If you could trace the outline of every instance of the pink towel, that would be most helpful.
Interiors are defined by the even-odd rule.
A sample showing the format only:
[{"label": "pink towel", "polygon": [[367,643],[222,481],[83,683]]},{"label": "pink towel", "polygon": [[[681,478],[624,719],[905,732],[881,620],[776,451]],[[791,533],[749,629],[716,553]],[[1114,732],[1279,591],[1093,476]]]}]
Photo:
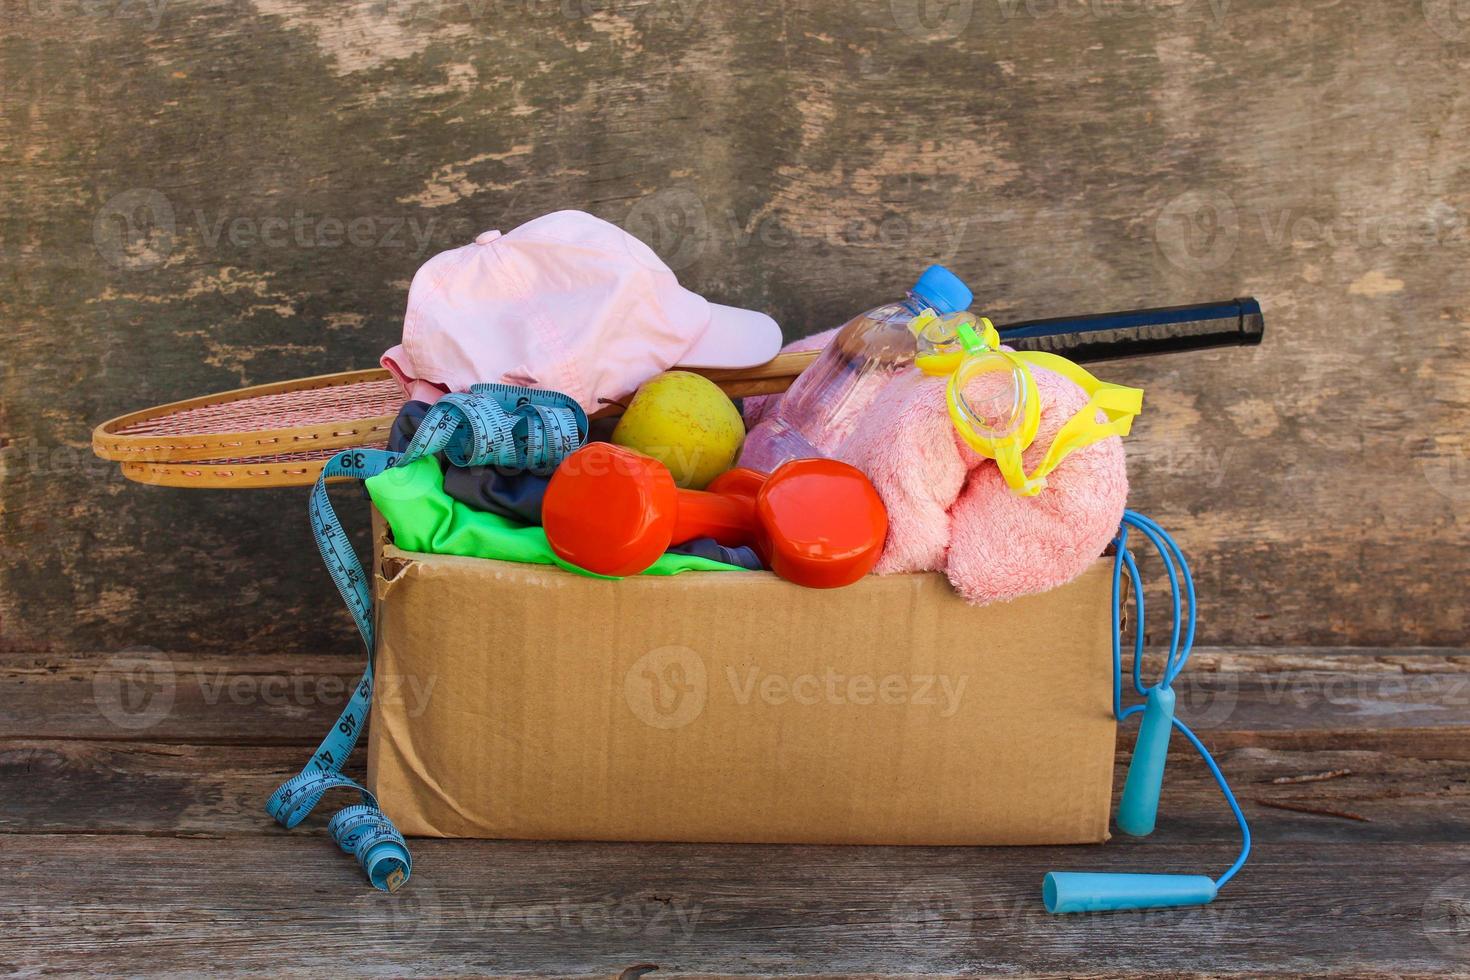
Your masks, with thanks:
[{"label": "pink towel", "polygon": [[[1114,436],[1071,454],[1047,477],[1047,487],[1034,497],[1018,497],[1007,487],[995,463],[975,453],[956,435],[943,401],[946,381],[913,371],[897,375],[844,446],[841,457],[869,475],[888,509],[891,530],[876,572],[945,571],[954,587],[971,603],[982,604],[1049,590],[1075,578],[1103,552],[1119,527],[1128,491],[1122,440]],[[1047,370],[1032,368],[1044,408],[1037,437],[1023,457],[1028,472],[1037,465],[1062,424],[1088,401],[1086,394],[1073,383]],[[746,418],[751,426],[775,404],[775,398],[747,399]],[[830,339],[831,331],[792,343],[786,350],[812,349]]]}]

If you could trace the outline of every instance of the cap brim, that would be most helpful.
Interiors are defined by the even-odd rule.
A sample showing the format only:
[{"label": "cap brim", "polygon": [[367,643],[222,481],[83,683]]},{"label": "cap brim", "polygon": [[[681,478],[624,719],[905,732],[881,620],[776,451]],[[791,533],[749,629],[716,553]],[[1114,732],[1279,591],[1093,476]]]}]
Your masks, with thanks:
[{"label": "cap brim", "polygon": [[782,346],[782,335],[779,325],[766,314],[744,309],[709,303],[710,321],[706,331],[679,360],[677,366],[696,368],[745,368],[763,364],[776,356]]},{"label": "cap brim", "polygon": [[388,349],[380,358],[380,365],[389,372],[398,383],[404,394],[408,394],[416,377],[416,372],[411,359],[401,343]]},{"label": "cap brim", "polygon": [[447,386],[417,378],[413,362],[403,345],[399,344],[389,349],[380,357],[380,365],[387,370],[398,384],[406,400],[416,400],[432,404],[448,391]]}]

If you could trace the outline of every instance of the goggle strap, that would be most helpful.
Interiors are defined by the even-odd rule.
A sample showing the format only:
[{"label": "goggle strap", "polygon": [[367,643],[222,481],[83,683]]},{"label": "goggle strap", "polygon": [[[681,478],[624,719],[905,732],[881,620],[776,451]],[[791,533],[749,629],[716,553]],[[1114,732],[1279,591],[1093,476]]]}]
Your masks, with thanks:
[{"label": "goggle strap", "polygon": [[[1029,475],[1024,472],[1019,452],[1003,454],[1014,458],[1014,463],[1002,459],[1002,453],[997,453],[997,462],[1008,485],[1018,493],[1028,496],[1038,493],[1045,485],[1045,477],[1056,468],[1067,455],[1111,436],[1125,436],[1130,432],[1133,419],[1141,411],[1143,393],[1141,389],[1101,381],[1078,365],[1064,357],[1044,352],[1016,352],[1014,356],[1026,363],[1053,371],[1081,387],[1089,396],[1089,402],[1068,420],[1058,432],[1037,468]],[[1096,416],[1100,410],[1107,420],[1099,423]]]},{"label": "goggle strap", "polygon": [[1132,415],[1100,423],[1094,418],[1098,407],[1092,400],[1088,405],[1072,416],[1063,426],[1049,447],[1045,456],[1031,476],[1035,479],[1043,478],[1058,466],[1067,455],[1114,435],[1123,436],[1131,425]]}]

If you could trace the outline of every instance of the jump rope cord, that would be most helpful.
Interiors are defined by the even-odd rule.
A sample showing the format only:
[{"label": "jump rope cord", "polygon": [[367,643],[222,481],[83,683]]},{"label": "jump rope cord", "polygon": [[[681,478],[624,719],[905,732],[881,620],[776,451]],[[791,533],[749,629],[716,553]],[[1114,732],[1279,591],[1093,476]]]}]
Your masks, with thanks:
[{"label": "jump rope cord", "polygon": [[[1150,518],[1126,509],[1115,544],[1112,617],[1113,703],[1115,717],[1119,722],[1144,711],[1144,704],[1122,708],[1121,636],[1123,595],[1122,578],[1126,570],[1137,613],[1134,634],[1133,686],[1137,694],[1146,697],[1151,688],[1145,686],[1142,677],[1145,630],[1145,608],[1141,576],[1134,558],[1127,546],[1131,530],[1137,530],[1150,542],[1162,560],[1170,582],[1172,614],[1169,651],[1158,687],[1168,689],[1183,670],[1192,651],[1196,628],[1196,596],[1191,572],[1182,551],[1172,537]],[[1241,851],[1235,861],[1215,882],[1217,887],[1223,886],[1239,872],[1247,860],[1251,846],[1251,835],[1248,823],[1227,781],[1212,755],[1195,733],[1175,716],[1171,724],[1186,737],[1205,763],[1237,821],[1242,837]],[[1181,608],[1187,599],[1187,615]]]}]

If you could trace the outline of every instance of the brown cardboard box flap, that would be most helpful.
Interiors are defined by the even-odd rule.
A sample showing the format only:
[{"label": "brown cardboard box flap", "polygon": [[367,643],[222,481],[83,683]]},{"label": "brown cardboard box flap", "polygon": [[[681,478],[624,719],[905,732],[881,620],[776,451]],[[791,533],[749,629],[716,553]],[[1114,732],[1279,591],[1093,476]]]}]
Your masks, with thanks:
[{"label": "brown cardboard box flap", "polygon": [[1096,842],[1106,838],[1115,735],[1111,711],[1110,562],[1101,560],[1068,586],[1007,604],[969,607],[938,574],[875,575],[843,590],[809,591],[758,572],[708,572],[604,582],[552,567],[407,553],[379,544],[377,686],[369,742],[369,779],[387,812],[407,835],[498,838],[927,844],[1023,844]]}]

